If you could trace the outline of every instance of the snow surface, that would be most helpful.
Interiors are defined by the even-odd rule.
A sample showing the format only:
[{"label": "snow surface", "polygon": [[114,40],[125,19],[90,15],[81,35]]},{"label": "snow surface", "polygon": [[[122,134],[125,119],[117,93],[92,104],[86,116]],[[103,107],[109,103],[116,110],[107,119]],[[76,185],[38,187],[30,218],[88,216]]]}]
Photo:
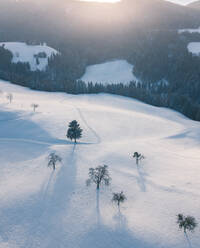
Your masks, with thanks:
[{"label": "snow surface", "polygon": [[[7,49],[12,52],[13,56],[13,58],[12,62],[15,63],[21,62],[25,62],[29,63],[32,71],[40,70],[41,71],[45,70],[48,64],[48,58],[50,58],[53,54],[57,54],[59,52],[54,49],[50,47],[49,48],[46,44],[42,45],[27,45],[26,43],[20,42],[2,42],[1,41],[0,46],[4,45],[6,49]],[[36,63],[36,57],[35,59],[34,55],[39,55],[37,54],[41,52],[45,52],[47,56],[47,58],[39,58],[39,64]]]},{"label": "snow surface", "polygon": [[116,84],[120,83],[127,84],[131,82],[132,81],[136,81],[136,82],[140,81],[133,75],[133,68],[134,66],[130,64],[125,60],[114,60],[116,61],[105,62],[105,63],[88,66],[85,73],[81,79],[83,81],[87,83],[90,82],[97,83],[101,83],[105,85],[108,84]]},{"label": "snow surface", "polygon": [[[199,248],[200,239],[199,228],[187,239],[179,229],[176,223],[176,214],[181,213],[195,216],[200,223],[200,195],[199,191],[200,185],[200,123],[192,121],[172,110],[154,107],[129,98],[105,94],[93,95],[81,95],[75,96],[62,93],[47,93],[34,91],[2,81],[0,85],[1,92],[0,99],[0,203],[0,248],[155,248]],[[87,188],[85,182],[88,177],[88,169],[107,163],[112,179],[111,185],[107,188],[103,187],[97,195],[94,185]],[[84,130],[83,137],[76,146],[66,139],[67,124],[76,118]],[[57,166],[55,173],[47,166],[47,156],[53,150],[63,158],[62,164]],[[122,191],[126,194],[127,200],[121,207],[121,212],[111,203],[112,193]],[[146,158],[138,168],[131,156],[135,151],[143,153]],[[6,97],[8,93],[13,93],[13,101],[10,105]],[[38,103],[39,107],[34,114],[31,107],[31,103]]]},{"label": "snow surface", "polygon": [[186,32],[193,33],[200,33],[200,27],[197,29],[181,29],[177,31],[180,33]]},{"label": "snow surface", "polygon": [[167,1],[175,3],[175,4],[186,5],[190,3],[197,1],[195,0],[167,0]]},{"label": "snow surface", "polygon": [[188,44],[188,51],[196,55],[200,55],[200,42],[192,42]]}]

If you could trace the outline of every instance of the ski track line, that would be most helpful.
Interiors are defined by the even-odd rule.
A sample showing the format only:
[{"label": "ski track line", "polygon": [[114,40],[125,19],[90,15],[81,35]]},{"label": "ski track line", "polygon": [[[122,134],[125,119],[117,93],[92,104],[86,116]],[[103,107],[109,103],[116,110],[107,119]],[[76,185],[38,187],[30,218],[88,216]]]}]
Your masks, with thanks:
[{"label": "ski track line", "polygon": [[80,109],[76,107],[75,107],[77,111],[78,112],[80,117],[89,130],[91,131],[96,138],[97,140],[96,144],[100,144],[101,143],[101,139],[99,135],[95,132],[95,130],[91,128],[85,119]]}]

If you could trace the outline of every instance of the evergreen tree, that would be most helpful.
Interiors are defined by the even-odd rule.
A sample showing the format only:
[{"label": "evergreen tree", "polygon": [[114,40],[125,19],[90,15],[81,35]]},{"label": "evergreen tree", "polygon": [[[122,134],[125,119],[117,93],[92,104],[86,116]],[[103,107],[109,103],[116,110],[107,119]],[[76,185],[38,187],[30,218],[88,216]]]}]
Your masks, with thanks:
[{"label": "evergreen tree", "polygon": [[80,139],[82,136],[82,131],[83,131],[80,127],[80,126],[76,120],[73,120],[73,121],[69,123],[67,134],[67,138],[71,139],[69,140],[74,140],[75,143],[77,143],[77,139]]}]

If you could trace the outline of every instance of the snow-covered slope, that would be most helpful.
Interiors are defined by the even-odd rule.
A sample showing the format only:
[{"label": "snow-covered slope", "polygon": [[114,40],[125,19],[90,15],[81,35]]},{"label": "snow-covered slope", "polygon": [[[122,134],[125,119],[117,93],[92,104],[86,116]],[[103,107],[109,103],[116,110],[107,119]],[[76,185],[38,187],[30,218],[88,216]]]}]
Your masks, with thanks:
[{"label": "snow-covered slope", "polygon": [[[22,62],[28,62],[32,71],[39,70],[45,70],[47,65],[48,65],[48,58],[52,56],[53,54],[57,54],[58,52],[54,49],[50,47],[49,48],[46,44],[42,45],[27,45],[26,43],[18,42],[1,42],[0,45],[1,46],[3,45],[5,48],[12,52],[13,56],[13,63]],[[47,55],[44,57],[40,56],[40,53],[44,53]]]},{"label": "snow-covered slope", "polygon": [[105,62],[105,63],[88,66],[85,73],[81,79],[83,81],[87,83],[89,82],[107,84],[115,84],[122,83],[127,84],[131,81],[135,81],[138,82],[138,80],[133,74],[133,65],[129,64],[127,61],[123,60],[114,60],[116,61]]},{"label": "snow-covered slope", "polygon": [[200,33],[200,27],[197,29],[181,29],[177,31],[180,33],[186,32],[193,33]]},{"label": "snow-covered slope", "polygon": [[[198,228],[194,234],[189,234],[189,240],[184,236],[183,232],[179,231],[176,222],[176,214],[181,213],[195,216],[200,222],[200,214],[199,210],[200,198],[199,190],[200,186],[200,123],[189,120],[180,114],[168,109],[153,107],[128,98],[103,94],[97,95],[82,95],[76,96],[59,93],[46,93],[34,91],[1,81],[0,88],[3,92],[0,96],[0,229],[0,248],[7,248],[144,248],[188,248],[190,241],[193,248],[199,248],[200,238]],[[107,164],[112,178],[111,187],[101,189],[99,194],[96,194],[95,186],[86,187],[85,182],[88,177],[88,168]],[[66,139],[67,124],[75,118],[84,130],[83,137],[76,146]],[[58,166],[55,172],[47,167],[47,156],[53,150],[63,158],[62,164]],[[112,193],[122,191],[126,194],[127,200],[122,206],[120,211],[111,203]],[[145,159],[138,168],[131,156],[136,151],[145,154]],[[10,105],[6,98],[8,93],[13,93],[13,101]],[[35,114],[31,107],[32,103],[40,104]]]},{"label": "snow-covered slope", "polygon": [[200,55],[200,42],[192,42],[188,44],[188,51],[196,55]]}]

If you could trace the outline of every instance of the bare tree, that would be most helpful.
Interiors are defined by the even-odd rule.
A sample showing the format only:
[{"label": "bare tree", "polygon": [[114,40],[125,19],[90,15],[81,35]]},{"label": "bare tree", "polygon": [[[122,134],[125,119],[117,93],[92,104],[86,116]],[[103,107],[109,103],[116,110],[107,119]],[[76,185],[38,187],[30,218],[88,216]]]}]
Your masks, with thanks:
[{"label": "bare tree", "polygon": [[89,171],[89,178],[86,182],[87,186],[88,186],[92,183],[96,184],[97,188],[97,190],[99,189],[101,184],[103,184],[107,186],[110,184],[111,178],[109,175],[108,166],[106,165],[102,165],[104,166],[99,166],[95,168],[90,168]]},{"label": "bare tree", "polygon": [[198,224],[195,219],[194,217],[190,216],[185,216],[182,214],[178,214],[177,219],[177,224],[178,224],[180,229],[183,229],[185,234],[186,234],[187,230],[190,231],[194,231]]},{"label": "bare tree", "polygon": [[13,99],[13,95],[10,93],[8,94],[6,95],[8,96],[6,96],[9,101],[9,103],[11,103]]},{"label": "bare tree", "polygon": [[54,153],[50,153],[48,157],[48,167],[52,167],[54,171],[56,169],[56,165],[57,163],[62,161],[62,158],[61,157],[57,155],[53,152]]},{"label": "bare tree", "polygon": [[137,159],[136,160],[136,164],[138,165],[140,161],[144,159],[145,157],[141,154],[137,152],[134,152],[133,158]]},{"label": "bare tree", "polygon": [[39,105],[34,103],[30,105],[32,106],[30,107],[32,107],[34,112],[37,110],[35,109],[39,107]]},{"label": "bare tree", "polygon": [[120,204],[124,202],[126,199],[126,197],[124,193],[123,192],[122,190],[120,193],[113,193],[113,196],[112,201],[117,204],[117,205],[120,210]]}]

